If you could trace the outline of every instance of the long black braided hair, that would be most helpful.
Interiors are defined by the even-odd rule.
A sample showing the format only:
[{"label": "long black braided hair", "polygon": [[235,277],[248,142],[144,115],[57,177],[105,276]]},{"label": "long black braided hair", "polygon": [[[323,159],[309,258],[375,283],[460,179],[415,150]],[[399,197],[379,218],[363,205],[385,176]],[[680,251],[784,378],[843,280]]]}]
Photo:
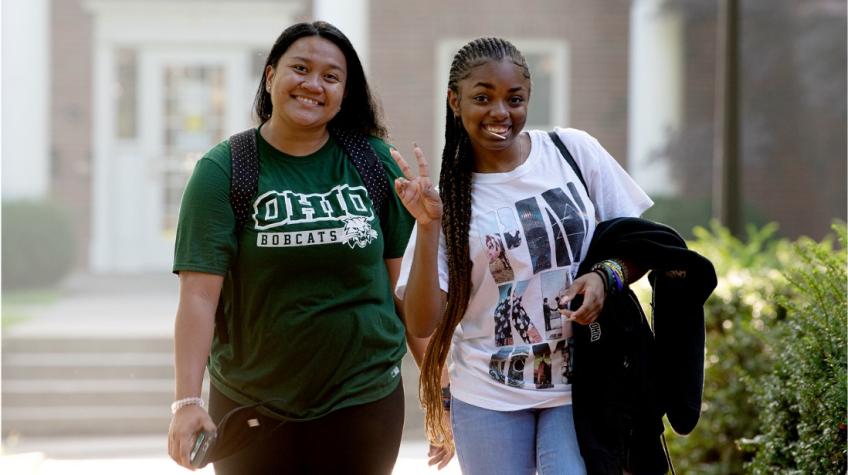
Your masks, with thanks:
[{"label": "long black braided hair", "polygon": [[[459,117],[455,115],[446,99],[445,147],[443,151],[439,186],[444,208],[442,223],[447,249],[450,289],[448,293],[446,310],[440,323],[431,337],[421,368],[419,395],[426,412],[426,429],[428,437],[434,445],[451,444],[449,427],[442,425],[443,408],[441,396],[440,378],[450,347],[451,338],[467,307],[471,290],[471,261],[469,251],[469,236],[471,212],[471,174],[474,160],[469,137]],[[459,82],[468,77],[473,69],[490,61],[499,62],[506,59],[522,69],[525,77],[530,80],[529,66],[521,53],[512,43],[500,38],[478,38],[466,44],[454,56],[450,69],[448,87],[455,94],[459,95]]]}]

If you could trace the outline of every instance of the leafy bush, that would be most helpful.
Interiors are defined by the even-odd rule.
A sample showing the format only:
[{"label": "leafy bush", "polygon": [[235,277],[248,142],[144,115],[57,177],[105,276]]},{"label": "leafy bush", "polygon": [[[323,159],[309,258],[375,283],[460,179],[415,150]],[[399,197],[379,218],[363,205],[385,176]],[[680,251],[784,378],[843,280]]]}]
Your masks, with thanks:
[{"label": "leafy bush", "polygon": [[842,225],[833,225],[842,247],[835,251],[830,242],[816,243],[807,239],[800,240],[795,247],[797,259],[786,275],[791,285],[789,294],[780,296],[779,302],[787,311],[787,316],[770,332],[768,340],[775,363],[773,370],[755,380],[755,403],[758,408],[761,429],[759,435],[747,445],[757,453],[750,467],[753,473],[794,473],[817,474],[846,473],[846,364],[846,329],[848,325],[848,301],[846,297],[846,228]]},{"label": "leafy bush", "polygon": [[829,243],[816,244],[804,238],[795,244],[775,238],[776,225],[749,228],[744,242],[734,237],[725,229],[713,222],[710,229],[694,228],[696,239],[688,244],[713,262],[718,276],[718,286],[705,305],[705,322],[707,337],[704,396],[700,423],[690,435],[681,438],[667,428],[666,435],[672,460],[679,473],[717,474],[758,473],[845,473],[845,334],[846,330],[845,251],[833,252]]},{"label": "leafy bush", "polygon": [[56,205],[42,201],[17,201],[2,203],[2,284],[4,289],[16,289],[54,286],[67,275],[75,263],[76,242],[68,215]]}]

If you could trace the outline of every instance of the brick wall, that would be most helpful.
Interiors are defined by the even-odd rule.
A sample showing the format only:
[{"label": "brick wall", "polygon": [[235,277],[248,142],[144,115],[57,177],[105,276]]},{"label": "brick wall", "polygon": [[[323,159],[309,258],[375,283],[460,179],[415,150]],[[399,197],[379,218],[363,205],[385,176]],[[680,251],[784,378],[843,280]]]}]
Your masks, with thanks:
[{"label": "brick wall", "polygon": [[[417,141],[431,157],[440,155],[441,150],[434,150],[435,105],[446,93],[435,89],[436,50],[440,39],[454,37],[501,36],[507,39],[552,38],[566,40],[570,48],[569,126],[586,130],[596,137],[622,163],[626,161],[629,10],[629,3],[616,0],[533,0],[509,3],[474,0],[459,2],[440,0],[421,2],[399,2],[391,0],[370,0],[371,32],[370,81],[382,102],[393,142],[406,151],[412,141]],[[438,114],[444,116],[444,108],[440,106]]]},{"label": "brick wall", "polygon": [[91,224],[91,199],[93,146],[91,138],[92,116],[92,21],[89,14],[82,9],[81,0],[54,0],[50,6],[50,123],[51,191],[54,198],[72,212],[78,246],[78,266],[83,267],[87,261],[88,246]]},{"label": "brick wall", "polygon": [[[740,56],[740,185],[746,218],[761,222],[778,221],[782,235],[794,238],[803,235],[819,238],[826,234],[833,218],[846,219],[846,188],[845,41],[831,42],[831,38],[845,38],[845,8],[840,15],[827,8],[827,0],[812,0],[804,5],[788,1],[774,2],[751,2],[742,10]],[[684,131],[673,148],[672,159],[677,165],[676,178],[681,181],[682,199],[707,199],[711,196],[716,82],[716,5],[699,4],[687,13],[685,33]],[[826,27],[837,31],[832,35],[822,34]]]}]

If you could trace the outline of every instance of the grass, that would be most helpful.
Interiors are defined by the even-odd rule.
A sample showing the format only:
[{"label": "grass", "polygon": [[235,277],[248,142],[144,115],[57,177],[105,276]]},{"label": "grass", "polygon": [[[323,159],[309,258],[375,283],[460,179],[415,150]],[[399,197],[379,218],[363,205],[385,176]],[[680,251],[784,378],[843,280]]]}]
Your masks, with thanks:
[{"label": "grass", "polygon": [[33,308],[51,304],[58,300],[60,295],[60,291],[56,289],[33,289],[31,290],[23,290],[5,291],[2,293],[0,321],[3,329],[9,328],[26,321],[30,319]]}]

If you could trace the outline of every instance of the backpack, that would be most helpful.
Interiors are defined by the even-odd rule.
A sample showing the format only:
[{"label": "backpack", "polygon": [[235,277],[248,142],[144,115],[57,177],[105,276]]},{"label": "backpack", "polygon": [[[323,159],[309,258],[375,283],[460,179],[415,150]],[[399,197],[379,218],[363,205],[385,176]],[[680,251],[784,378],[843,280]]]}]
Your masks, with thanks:
[{"label": "backpack", "polygon": [[[236,220],[238,234],[250,220],[251,201],[258,191],[259,167],[259,155],[256,139],[256,130],[251,128],[230,136],[232,171],[230,185],[230,201]],[[330,133],[341,146],[347,156],[353,163],[362,180],[380,220],[381,226],[385,230],[386,208],[390,190],[389,182],[379,158],[365,136],[360,133],[339,129],[331,129]]]},{"label": "backpack", "polygon": [[[256,136],[256,129],[251,128],[230,136],[231,160],[232,168],[230,182],[230,202],[236,222],[236,232],[237,238],[250,220],[252,207],[251,202],[258,191],[259,173],[259,155]],[[330,133],[353,163],[362,180],[380,221],[381,229],[387,229],[387,208],[390,191],[389,181],[382,164],[375,151],[364,134],[340,129],[330,129]],[[215,333],[219,343],[224,344],[229,343],[226,316],[228,311],[235,316],[238,308],[239,295],[234,284],[236,277],[231,266],[225,277],[224,286],[233,298],[225,302],[223,290],[219,299],[215,319]]]},{"label": "backpack", "polygon": [[575,160],[563,143],[558,135],[555,131],[550,131],[548,134],[550,138],[559,151],[561,155],[571,167],[581,182],[588,196],[591,198],[587,184],[582,174],[580,169]]}]

